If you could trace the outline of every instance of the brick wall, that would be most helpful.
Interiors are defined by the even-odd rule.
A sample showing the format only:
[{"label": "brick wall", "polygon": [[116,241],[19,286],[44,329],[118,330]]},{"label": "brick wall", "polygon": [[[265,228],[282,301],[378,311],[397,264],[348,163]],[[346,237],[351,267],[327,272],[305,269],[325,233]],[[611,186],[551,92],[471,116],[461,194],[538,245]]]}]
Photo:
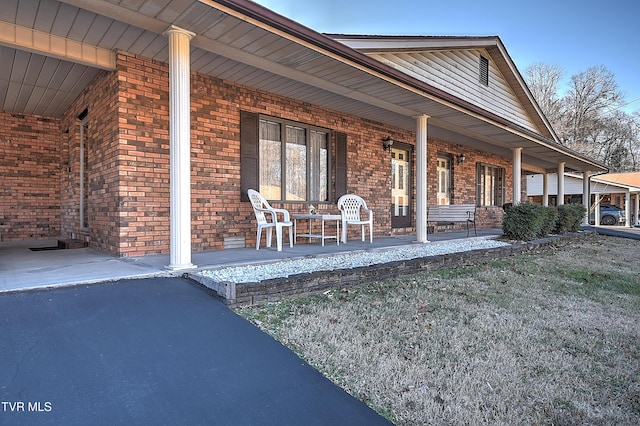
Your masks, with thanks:
[{"label": "brick wall", "polygon": [[[390,134],[398,140],[410,141],[415,139],[412,133],[399,129],[390,129],[380,124],[279,96],[201,75],[192,74],[192,221],[194,249],[224,248],[225,238],[244,238],[248,247],[255,245],[255,220],[249,203],[240,201],[239,119],[241,110],[268,115],[347,133],[348,141],[348,191],[361,195],[373,210],[375,220],[374,235],[390,235],[390,175],[391,163],[390,154],[382,149],[382,138]],[[308,205],[296,203],[272,203],[273,207],[285,208],[293,213],[307,211]],[[314,204],[319,211],[339,213],[334,203]]]},{"label": "brick wall", "polygon": [[[81,95],[74,102],[61,119],[61,128],[63,132],[61,142],[62,170],[59,182],[61,197],[60,203],[62,214],[61,237],[66,238],[79,238],[87,240],[91,247],[103,251],[119,255],[120,195],[120,179],[118,111],[118,82],[116,73],[103,71],[99,73]],[[80,204],[80,128],[81,122],[78,116],[86,110],[87,123],[86,136],[86,184],[87,194],[85,210],[89,227],[88,231],[81,228],[79,212]]]},{"label": "brick wall", "polygon": [[129,256],[169,252],[169,236],[169,101],[168,93],[169,87],[168,66],[119,51],[117,59],[119,112],[118,135],[118,175],[120,187],[117,199],[118,207],[118,222],[120,234],[118,255]]},{"label": "brick wall", "polygon": [[[26,140],[32,138],[27,130],[31,126],[48,124],[53,148],[57,153],[56,166],[44,173],[60,184],[44,185],[55,194],[57,215],[46,220],[47,226],[65,238],[83,234],[79,221],[79,179],[80,115],[86,108],[88,120],[87,139],[88,206],[89,232],[86,237],[94,248],[122,256],[168,253],[169,248],[169,156],[168,65],[124,52],[118,52],[116,72],[101,72],[58,122],[26,118],[15,131]],[[347,133],[348,143],[348,191],[360,194],[374,211],[374,235],[414,233],[414,227],[392,230],[390,220],[391,155],[381,147],[385,136],[414,145],[414,133],[206,76],[191,73],[191,130],[192,247],[195,251],[224,248],[229,241],[244,241],[248,247],[255,244],[255,221],[250,204],[240,200],[240,111],[245,110]],[[510,198],[511,176],[510,159],[490,155],[435,139],[429,139],[428,192],[434,198],[437,179],[435,169],[437,153],[465,154],[467,159],[463,165],[454,165],[454,203],[475,203],[475,162],[483,162],[503,167],[507,170],[507,202]],[[479,217],[479,224],[494,227],[501,218],[501,208],[484,210]],[[273,203],[294,212],[307,212],[307,204]],[[316,205],[319,211],[338,212],[334,203]],[[415,190],[415,160],[412,175]],[[23,218],[33,211],[27,207]]]},{"label": "brick wall", "polygon": [[[390,156],[382,149],[381,140],[391,132],[382,125],[228,82],[193,73],[191,77],[192,151],[192,241],[194,250],[223,249],[227,240],[242,239],[249,247],[255,244],[255,220],[249,203],[240,201],[239,117],[241,109],[309,124],[347,133],[349,142],[348,165],[348,190],[362,195],[374,210],[376,235],[388,235],[390,231],[389,205],[390,191]],[[118,165],[121,187],[119,209],[121,238],[118,255],[165,253],[169,250],[169,202],[168,65],[120,52],[118,56],[119,106],[119,151],[126,151],[126,156],[120,156]],[[391,128],[392,137],[408,141],[415,139],[411,132]],[[278,207],[284,207],[293,212],[306,212],[305,204],[273,203]],[[334,203],[316,206],[320,210],[337,212]]]},{"label": "brick wall", "polygon": [[[511,159],[473,149],[463,146],[433,139],[428,142],[428,163],[431,168],[428,172],[428,193],[429,205],[434,199],[437,192],[437,175],[434,168],[437,163],[437,155],[448,154],[453,158],[452,164],[453,186],[453,204],[476,204],[476,169],[477,163],[483,163],[498,167],[505,168],[505,203],[512,202],[513,174]],[[476,223],[478,227],[487,228],[498,228],[502,226],[503,206],[491,206],[489,207],[477,207],[476,214]],[[455,156],[464,153],[465,161],[461,164],[456,163]],[[456,224],[455,228],[460,228],[466,226],[463,224]]]},{"label": "brick wall", "polygon": [[[389,135],[394,139],[414,144],[415,133],[373,122],[203,75],[191,73],[192,168],[191,172],[192,204],[192,246],[195,251],[224,248],[226,240],[241,239],[249,246],[255,245],[255,220],[249,203],[240,201],[239,117],[241,109],[348,133],[348,191],[360,194],[373,210],[375,219],[374,235],[389,235],[391,231],[389,210],[390,194],[390,154],[382,149],[381,139]],[[168,65],[119,51],[118,58],[118,114],[117,172],[120,184],[116,207],[120,238],[115,251],[118,255],[138,255],[169,252],[169,158]],[[456,197],[475,203],[475,160],[507,167],[510,160],[464,149],[468,161],[456,171]],[[430,164],[434,164],[437,151],[457,153],[463,148],[429,140]],[[284,207],[293,212],[306,212],[307,205],[291,203],[273,203],[277,207]],[[319,210],[337,212],[334,203],[316,206]],[[435,189],[436,173],[429,173],[429,192]],[[95,90],[101,91],[100,87],[107,82],[96,83]]]},{"label": "brick wall", "polygon": [[57,184],[60,174],[60,127],[57,119],[6,112],[0,112],[0,174],[2,181],[0,188],[0,237],[2,241],[57,238],[60,232],[60,192]]}]

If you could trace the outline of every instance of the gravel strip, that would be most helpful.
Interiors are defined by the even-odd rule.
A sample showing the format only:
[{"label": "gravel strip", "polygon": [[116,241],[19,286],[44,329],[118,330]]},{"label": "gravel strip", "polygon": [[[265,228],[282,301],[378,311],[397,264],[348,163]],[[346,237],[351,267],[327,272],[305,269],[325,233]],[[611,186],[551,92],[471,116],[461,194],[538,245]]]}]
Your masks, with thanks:
[{"label": "gravel strip", "polygon": [[489,239],[470,239],[458,241],[437,242],[421,245],[406,246],[323,256],[311,258],[284,260],[265,264],[227,267],[202,271],[200,274],[219,282],[228,282],[239,283],[258,282],[269,279],[324,270],[331,271],[391,262],[481,249],[487,249],[509,245],[507,243]]}]

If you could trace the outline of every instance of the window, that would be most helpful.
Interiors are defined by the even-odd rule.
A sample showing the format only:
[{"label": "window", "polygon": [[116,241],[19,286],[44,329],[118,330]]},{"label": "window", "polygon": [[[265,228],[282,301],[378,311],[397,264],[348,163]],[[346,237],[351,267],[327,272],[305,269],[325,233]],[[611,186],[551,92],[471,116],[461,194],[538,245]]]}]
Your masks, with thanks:
[{"label": "window", "polygon": [[259,123],[259,190],[264,197],[270,200],[305,201],[321,202],[328,201],[329,169],[329,135],[327,131],[298,123],[287,122],[271,118],[260,118]]},{"label": "window", "polygon": [[504,186],[505,172],[504,168],[501,168],[485,164],[478,163],[477,168],[477,206],[502,206],[504,203],[504,194],[505,190]]},{"label": "window", "polygon": [[488,86],[489,82],[489,62],[487,58],[481,55],[480,54],[479,61],[479,79],[480,83],[486,86]]}]

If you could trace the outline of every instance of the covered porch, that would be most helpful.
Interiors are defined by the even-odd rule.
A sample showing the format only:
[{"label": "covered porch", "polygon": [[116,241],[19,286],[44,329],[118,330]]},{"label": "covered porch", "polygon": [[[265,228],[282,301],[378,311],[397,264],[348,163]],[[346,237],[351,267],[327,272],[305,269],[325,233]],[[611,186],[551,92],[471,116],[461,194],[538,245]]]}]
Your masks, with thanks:
[{"label": "covered porch", "polygon": [[[604,170],[603,166],[563,148],[539,110],[499,37],[364,37],[320,34],[247,0],[132,2],[60,0],[21,0],[0,22],[4,35],[0,55],[13,59],[1,62],[2,75],[20,76],[10,81],[1,109],[17,131],[5,135],[11,154],[22,151],[16,142],[32,140],[46,124],[51,135],[39,149],[57,152],[48,169],[31,181],[45,184],[35,198],[21,195],[34,193],[32,186],[23,191],[24,176],[14,176],[14,167],[1,172],[16,182],[14,192],[2,200],[11,214],[2,224],[2,239],[27,239],[36,233],[24,225],[29,217],[41,236],[84,237],[95,249],[135,259],[142,253],[160,258],[175,271],[193,269],[201,250],[225,247],[227,241],[243,241],[250,246],[254,228],[241,197],[245,190],[245,170],[256,170],[255,164],[244,165],[241,116],[246,112],[300,125],[318,126],[335,136],[335,184],[326,200],[329,205],[343,192],[358,193],[374,206],[378,236],[394,233],[390,211],[391,160],[382,141],[390,139],[405,144],[415,182],[407,187],[411,221],[401,231],[427,243],[426,205],[436,198],[431,190],[439,150],[456,161],[459,184],[456,202],[475,203],[479,167],[502,172],[486,192],[501,192],[500,202],[491,202],[497,212],[505,201],[520,202],[522,173],[564,169],[583,173]],[[398,55],[399,46],[408,46],[409,53],[438,52],[444,47],[454,52],[473,52],[471,70],[453,79],[481,94],[473,97],[436,87],[432,73],[415,75],[374,56]],[[485,59],[489,84],[477,82],[475,60]],[[36,81],[47,81],[44,99]],[[452,53],[445,66],[462,60]],[[16,165],[26,167],[33,159],[20,159]],[[49,22],[50,32],[33,22]],[[34,123],[29,133],[23,130],[31,119]],[[21,210],[15,210],[15,199],[22,200]],[[54,200],[43,208],[41,200]],[[39,168],[29,166],[28,175]]]},{"label": "covered porch", "polygon": [[[57,244],[57,240],[0,242],[0,292],[40,289],[144,277],[180,275],[186,271],[176,272],[167,269],[169,254],[150,255],[134,257],[118,257],[89,248],[33,251],[32,248],[52,247]],[[188,272],[194,272],[230,266],[251,265],[276,262],[289,259],[314,258],[335,254],[347,254],[355,252],[387,250],[404,246],[414,246],[415,236],[403,236],[374,238],[373,243],[365,242],[355,239],[340,245],[328,243],[323,246],[317,242],[309,244],[296,244],[292,249],[286,245],[280,253],[274,247],[257,250],[253,247],[222,250],[212,250],[193,253],[193,260],[199,267]],[[429,238],[434,244],[467,239],[466,231],[430,234]],[[469,239],[480,239],[493,238],[502,234],[501,229],[478,229],[478,236]]]}]

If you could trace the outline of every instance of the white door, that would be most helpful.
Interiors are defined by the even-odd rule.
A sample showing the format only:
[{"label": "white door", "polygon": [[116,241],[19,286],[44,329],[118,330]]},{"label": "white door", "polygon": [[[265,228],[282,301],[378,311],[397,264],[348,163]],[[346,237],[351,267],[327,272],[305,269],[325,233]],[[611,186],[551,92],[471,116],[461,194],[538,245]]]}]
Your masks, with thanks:
[{"label": "white door", "polygon": [[438,189],[437,196],[437,205],[450,205],[450,192],[451,162],[449,158],[442,157],[438,157],[437,162]]},{"label": "white door", "polygon": [[410,201],[411,180],[410,177],[410,153],[409,149],[398,148],[394,147],[391,151],[392,159],[392,189],[391,193],[392,197],[391,203],[392,205],[392,227],[409,227],[411,222]]}]

